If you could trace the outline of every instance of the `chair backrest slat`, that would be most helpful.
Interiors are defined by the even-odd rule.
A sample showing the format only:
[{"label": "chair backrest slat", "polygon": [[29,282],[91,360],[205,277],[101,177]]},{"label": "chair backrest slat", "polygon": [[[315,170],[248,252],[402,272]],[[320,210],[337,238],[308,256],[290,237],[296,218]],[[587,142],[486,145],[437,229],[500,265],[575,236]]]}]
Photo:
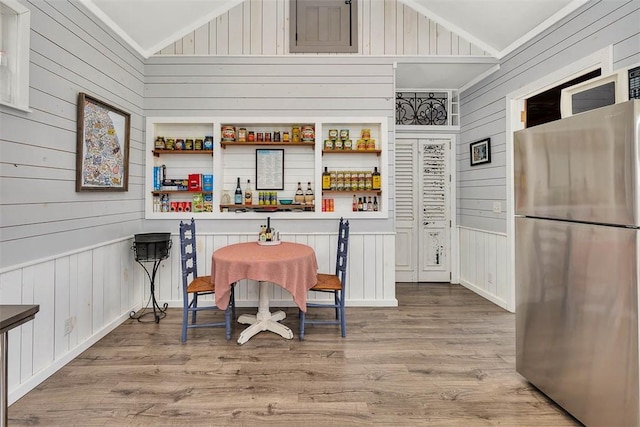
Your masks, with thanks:
[{"label": "chair backrest slat", "polygon": [[349,220],[345,221],[342,217],[340,220],[338,238],[338,244],[336,258],[336,270],[335,274],[339,277],[344,291],[346,284],[347,257],[348,253],[349,227]]},{"label": "chair backrest slat", "polygon": [[180,239],[181,261],[181,265],[183,281],[183,286],[186,286],[189,274],[193,273],[193,278],[197,277],[197,262],[196,239],[195,221],[194,221],[193,217],[189,223],[180,222]]}]

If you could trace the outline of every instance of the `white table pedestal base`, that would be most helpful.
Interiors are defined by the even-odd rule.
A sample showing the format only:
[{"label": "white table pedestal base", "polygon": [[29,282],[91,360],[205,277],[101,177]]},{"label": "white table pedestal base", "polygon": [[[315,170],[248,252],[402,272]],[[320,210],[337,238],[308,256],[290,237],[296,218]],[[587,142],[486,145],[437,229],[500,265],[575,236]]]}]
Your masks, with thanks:
[{"label": "white table pedestal base", "polygon": [[271,331],[287,339],[293,339],[293,333],[290,328],[277,322],[286,318],[286,314],[282,311],[278,311],[272,314],[269,310],[269,300],[267,282],[260,282],[259,287],[259,302],[258,313],[254,315],[243,314],[238,318],[238,322],[242,324],[247,324],[251,325],[244,330],[240,335],[237,341],[240,345],[245,343],[252,337],[258,333],[264,331]]}]

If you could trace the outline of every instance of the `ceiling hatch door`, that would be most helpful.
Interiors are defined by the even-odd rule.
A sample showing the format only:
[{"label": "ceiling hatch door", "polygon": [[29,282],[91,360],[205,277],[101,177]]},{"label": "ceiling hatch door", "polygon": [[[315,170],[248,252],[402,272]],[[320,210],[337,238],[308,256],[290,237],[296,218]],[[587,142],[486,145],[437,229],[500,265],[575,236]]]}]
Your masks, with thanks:
[{"label": "ceiling hatch door", "polygon": [[290,2],[291,30],[290,51],[301,53],[346,53],[357,52],[357,0],[294,0]]}]

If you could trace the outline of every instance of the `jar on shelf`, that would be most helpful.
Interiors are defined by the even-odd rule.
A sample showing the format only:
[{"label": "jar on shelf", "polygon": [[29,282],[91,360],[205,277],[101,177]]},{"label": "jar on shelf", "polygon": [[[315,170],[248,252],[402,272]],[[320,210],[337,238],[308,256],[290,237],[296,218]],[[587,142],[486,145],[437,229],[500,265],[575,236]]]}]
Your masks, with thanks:
[{"label": "jar on shelf", "polygon": [[370,139],[371,135],[371,129],[366,129],[366,128],[361,130],[361,138],[367,140],[365,139]]},{"label": "jar on shelf", "polygon": [[295,125],[292,127],[291,136],[291,141],[294,143],[299,143],[301,138],[301,132],[300,127],[299,125]]},{"label": "jar on shelf", "polygon": [[329,129],[328,134],[328,138],[331,140],[335,141],[338,137],[339,134],[337,129]]},{"label": "jar on shelf", "polygon": [[202,150],[203,148],[203,139],[199,138],[196,138],[194,142],[194,149],[197,150]]},{"label": "jar on shelf", "polygon": [[376,148],[376,146],[375,139],[369,139],[367,140],[366,141],[366,150],[375,150]]},{"label": "jar on shelf", "polygon": [[185,139],[185,150],[193,150],[194,148],[194,140],[190,138],[186,138],[188,139]]},{"label": "jar on shelf", "polygon": [[237,138],[238,142],[247,142],[247,129],[245,128],[239,128],[237,134]]},{"label": "jar on shelf", "polygon": [[327,138],[324,142],[324,149],[327,150],[333,150],[334,148],[334,140],[328,139]]},{"label": "jar on shelf", "polygon": [[165,147],[165,140],[163,136],[157,136],[154,145],[155,149],[164,149]]},{"label": "jar on shelf", "polygon": [[165,149],[170,150],[174,150],[175,146],[175,139],[173,138],[167,138],[165,142]]}]

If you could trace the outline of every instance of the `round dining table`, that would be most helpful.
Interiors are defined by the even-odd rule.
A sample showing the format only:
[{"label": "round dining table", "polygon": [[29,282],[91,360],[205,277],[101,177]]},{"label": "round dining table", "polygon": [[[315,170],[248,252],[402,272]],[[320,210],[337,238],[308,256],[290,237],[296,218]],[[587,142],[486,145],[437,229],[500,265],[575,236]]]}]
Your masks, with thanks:
[{"label": "round dining table", "polygon": [[261,331],[271,331],[287,339],[293,339],[292,330],[279,322],[287,316],[283,311],[269,312],[269,295],[268,282],[277,284],[291,293],[294,301],[301,310],[306,311],[306,299],[308,290],[316,284],[318,266],[314,250],[307,245],[281,241],[267,245],[263,245],[256,242],[248,242],[229,245],[214,251],[212,258],[212,278],[215,284],[215,303],[221,310],[225,310],[229,303],[231,287],[235,282],[244,279],[259,281],[259,307],[256,315],[243,314],[238,319],[239,323],[251,325],[240,334],[237,343],[242,344]]}]

